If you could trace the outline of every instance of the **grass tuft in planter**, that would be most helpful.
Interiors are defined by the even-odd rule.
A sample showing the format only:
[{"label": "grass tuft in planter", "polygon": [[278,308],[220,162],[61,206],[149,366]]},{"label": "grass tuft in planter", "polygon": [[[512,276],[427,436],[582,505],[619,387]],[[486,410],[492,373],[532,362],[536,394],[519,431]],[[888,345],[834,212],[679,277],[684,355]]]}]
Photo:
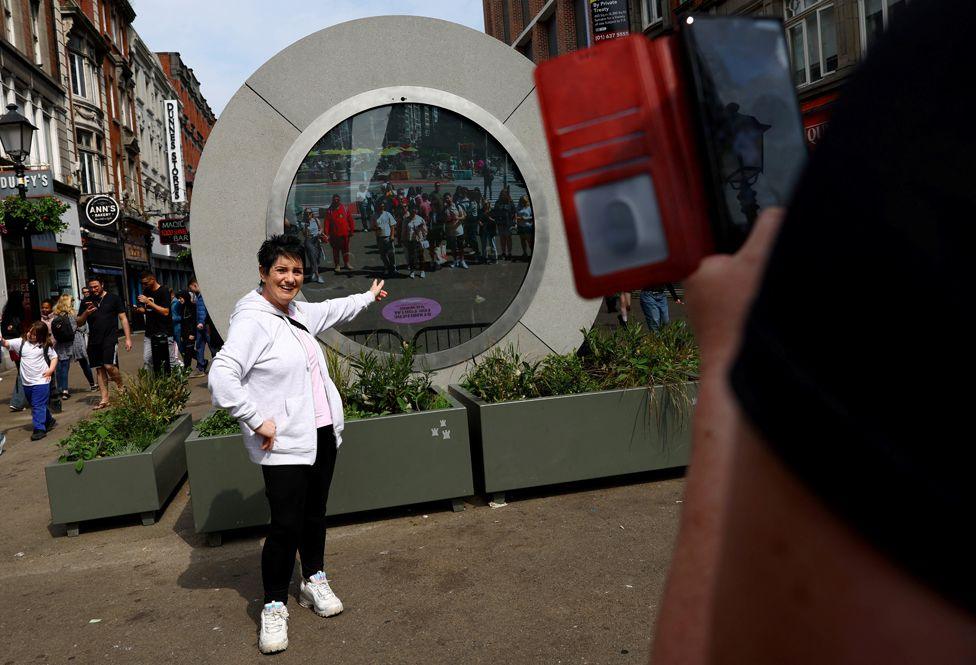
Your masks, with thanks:
[{"label": "grass tuft in planter", "polygon": [[76,472],[82,472],[86,461],[143,452],[182,412],[189,398],[188,374],[187,370],[175,370],[169,373],[153,373],[143,369],[135,375],[124,377],[122,389],[116,392],[114,405],[77,423],[67,437],[56,443],[62,452],[58,462],[75,462]]}]

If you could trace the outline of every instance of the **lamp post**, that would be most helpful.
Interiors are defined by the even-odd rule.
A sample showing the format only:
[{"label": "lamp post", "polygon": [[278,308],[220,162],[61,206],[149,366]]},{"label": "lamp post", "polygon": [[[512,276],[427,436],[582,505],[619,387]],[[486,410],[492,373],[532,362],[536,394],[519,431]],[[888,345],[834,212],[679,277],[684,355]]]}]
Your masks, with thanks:
[{"label": "lamp post", "polygon": [[[18,112],[16,104],[8,104],[6,113],[0,119],[0,141],[6,154],[14,163],[18,191],[21,199],[25,201],[27,190],[24,162],[29,155],[34,132],[38,129],[25,117]],[[22,233],[28,280],[28,291],[33,321],[40,320],[40,310],[30,228],[25,225]]]},{"label": "lamp post", "polygon": [[758,214],[759,207],[754,186],[764,169],[764,134],[772,127],[761,122],[753,116],[739,113],[739,104],[731,103],[726,108],[726,118],[731,149],[724,152],[723,171],[727,174],[726,180],[734,190],[739,192],[737,198],[740,204],[740,208],[751,226]]}]

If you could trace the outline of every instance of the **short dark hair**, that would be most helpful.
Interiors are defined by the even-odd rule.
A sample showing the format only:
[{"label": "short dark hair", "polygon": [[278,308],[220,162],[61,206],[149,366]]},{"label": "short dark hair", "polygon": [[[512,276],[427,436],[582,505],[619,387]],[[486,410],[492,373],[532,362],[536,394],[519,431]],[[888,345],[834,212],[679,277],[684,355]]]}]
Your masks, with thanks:
[{"label": "short dark hair", "polygon": [[140,276],[140,280],[151,278],[155,279],[155,274],[151,271],[146,270],[141,272]]},{"label": "short dark hair", "polygon": [[194,274],[188,281],[187,283],[188,285],[191,284],[198,283],[198,281]]},{"label": "short dark hair", "polygon": [[96,275],[92,275],[87,278],[86,284],[90,284],[92,282],[97,282],[100,284],[104,285],[104,280],[100,277]]},{"label": "short dark hair", "polygon": [[262,243],[257,256],[260,268],[267,273],[281,256],[296,259],[305,267],[305,251],[301,239],[293,235],[279,234],[270,237]]}]

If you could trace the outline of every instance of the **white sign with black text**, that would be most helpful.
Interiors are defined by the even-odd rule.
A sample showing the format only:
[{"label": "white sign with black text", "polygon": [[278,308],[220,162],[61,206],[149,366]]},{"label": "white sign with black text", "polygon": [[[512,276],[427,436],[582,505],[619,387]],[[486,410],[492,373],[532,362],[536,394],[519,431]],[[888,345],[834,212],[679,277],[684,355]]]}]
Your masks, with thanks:
[{"label": "white sign with black text", "polygon": [[167,169],[169,176],[172,203],[186,203],[184,168],[181,138],[180,105],[178,100],[165,100],[165,132],[167,163]]}]

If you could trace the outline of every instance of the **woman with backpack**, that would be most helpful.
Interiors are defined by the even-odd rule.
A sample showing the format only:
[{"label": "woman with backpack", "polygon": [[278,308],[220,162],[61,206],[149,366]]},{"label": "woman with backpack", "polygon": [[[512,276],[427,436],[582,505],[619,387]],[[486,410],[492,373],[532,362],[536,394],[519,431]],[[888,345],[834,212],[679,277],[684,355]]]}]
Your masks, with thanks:
[{"label": "woman with backpack", "polygon": [[58,357],[58,364],[56,378],[62,399],[68,399],[70,395],[68,380],[69,369],[72,360],[77,360],[88,382],[90,389],[95,389],[95,380],[88,362],[86,344],[83,332],[78,328],[76,319],[77,313],[74,307],[74,298],[69,294],[63,294],[58,300],[53,310],[53,317],[50,325],[54,343],[54,349]]},{"label": "woman with backpack", "polygon": [[32,408],[33,425],[32,442],[45,438],[48,430],[52,429],[56,423],[49,409],[50,385],[58,363],[57,355],[51,352],[48,326],[43,321],[35,321],[24,336],[12,340],[2,339],[2,345],[12,351],[20,354],[19,376],[24,388],[25,394]]}]

